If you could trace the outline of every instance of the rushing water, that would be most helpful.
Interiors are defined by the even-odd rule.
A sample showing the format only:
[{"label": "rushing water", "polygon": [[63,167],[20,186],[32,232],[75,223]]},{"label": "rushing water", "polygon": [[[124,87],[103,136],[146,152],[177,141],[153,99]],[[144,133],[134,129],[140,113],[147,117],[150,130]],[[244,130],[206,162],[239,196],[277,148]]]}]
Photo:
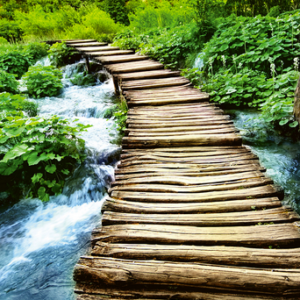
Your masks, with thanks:
[{"label": "rushing water", "polygon": [[[43,203],[37,199],[22,201],[0,214],[0,300],[65,300],[76,299],[73,292],[74,284],[72,277],[72,271],[80,255],[85,253],[89,247],[91,231],[99,222],[99,217],[106,192],[106,188],[113,179],[114,173],[113,165],[118,158],[120,148],[110,142],[116,138],[117,133],[111,129],[113,121],[104,119],[103,114],[108,107],[112,106],[114,101],[113,84],[111,79],[91,87],[79,87],[71,84],[69,78],[73,76],[80,64],[76,64],[65,67],[64,72],[64,89],[62,94],[57,97],[48,97],[38,100],[39,108],[39,115],[45,116],[55,114],[69,119],[76,118],[83,124],[94,125],[81,135],[86,142],[88,157],[85,163],[78,168],[67,182],[62,195],[56,197],[52,196],[48,203]],[[48,61],[44,60],[39,63],[47,65]]]},{"label": "rushing water", "polygon": [[285,196],[285,202],[291,206],[300,213],[300,142],[293,142],[291,138],[281,136],[274,131],[270,131],[266,123],[260,118],[258,112],[251,110],[232,110],[226,112],[232,115],[231,116],[236,126],[240,131],[243,138],[243,143],[250,146],[252,150],[259,158],[261,163],[267,170],[266,174],[274,180],[274,182],[284,188]]}]

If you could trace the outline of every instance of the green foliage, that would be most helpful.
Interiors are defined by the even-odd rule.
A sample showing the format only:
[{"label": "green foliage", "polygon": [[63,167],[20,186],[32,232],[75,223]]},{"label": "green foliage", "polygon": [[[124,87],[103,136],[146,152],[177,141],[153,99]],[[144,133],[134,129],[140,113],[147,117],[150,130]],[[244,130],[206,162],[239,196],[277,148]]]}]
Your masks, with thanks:
[{"label": "green foliage", "polygon": [[111,17],[116,23],[121,23],[125,25],[129,25],[128,15],[127,9],[125,5],[126,0],[104,0],[104,9]]},{"label": "green foliage", "polygon": [[171,29],[153,29],[143,34],[136,36],[135,32],[127,30],[117,36],[114,44],[123,49],[135,49],[139,50],[141,54],[145,54],[163,63],[166,67],[177,68],[184,65],[185,61],[191,52],[200,51],[204,42],[208,40],[210,36],[214,33],[214,27],[210,24],[204,27],[199,28],[196,23],[194,23],[184,26],[175,27]]},{"label": "green foliage", "polygon": [[24,48],[25,51],[29,56],[32,60],[32,64],[36,62],[38,60],[46,56],[47,56],[50,46],[47,44],[45,43],[33,42],[25,45]]},{"label": "green foliage", "polygon": [[77,135],[88,127],[81,124],[75,124],[71,125],[68,121],[55,116],[48,119],[38,117],[32,118],[24,118],[24,116],[14,116],[8,115],[2,117],[0,129],[0,176],[2,184],[1,188],[5,191],[9,191],[17,200],[20,196],[27,197],[38,197],[43,201],[48,201],[50,195],[56,195],[62,192],[65,180],[76,165],[84,159],[84,141]]},{"label": "green foliage", "polygon": [[224,67],[223,62],[225,56],[226,68],[230,68],[235,70],[237,65],[241,64],[250,68],[268,73],[270,69],[270,61],[276,65],[276,70],[280,72],[285,68],[290,67],[292,70],[293,62],[293,58],[300,55],[300,47],[299,38],[297,35],[300,30],[300,12],[290,16],[286,16],[282,15],[276,19],[267,17],[245,18],[230,18],[220,26],[217,32],[207,45],[205,49],[205,65],[207,70],[210,66],[209,61],[213,62],[213,68],[215,72],[218,71]]},{"label": "green foliage", "polygon": [[71,79],[70,80],[72,84],[80,86],[91,86],[95,85],[97,80],[96,76],[91,74],[80,73],[78,74],[77,74]]},{"label": "green foliage", "polygon": [[29,116],[29,117],[33,117],[37,115],[38,108],[36,103],[28,100],[23,96],[19,95],[12,95],[8,93],[1,93],[0,96],[0,107],[2,111],[8,112],[10,113],[19,115],[18,111],[19,112],[23,112]]},{"label": "green foliage", "polygon": [[4,19],[0,19],[0,37],[2,37],[9,41],[13,41],[15,42],[21,39],[22,33],[22,31],[17,22],[11,21]]},{"label": "green foliage", "polygon": [[48,55],[51,62],[54,66],[59,67],[66,65],[72,62],[76,59],[77,55],[76,50],[75,52],[73,48],[69,47],[64,43],[54,43],[50,48],[48,52]]},{"label": "green foliage", "polygon": [[160,28],[180,26],[180,25],[189,23],[194,19],[195,15],[194,11],[190,5],[188,5],[188,1],[176,2],[172,5],[167,1],[160,1],[156,6],[148,5],[143,9],[139,10],[134,13],[129,14],[130,26],[133,29],[138,33],[142,33],[152,28]]},{"label": "green foliage", "polygon": [[37,65],[39,66],[33,66],[29,68],[29,70],[22,78],[27,88],[27,91],[29,95],[35,98],[39,98],[47,96],[56,96],[59,92],[63,85],[61,81],[62,75],[61,71],[56,69],[52,66],[43,66]]},{"label": "green foliage", "polygon": [[6,72],[2,70],[0,70],[0,93],[6,92],[13,93],[17,93],[18,91],[19,82],[16,80],[14,75]]},{"label": "green foliage", "polygon": [[114,117],[115,123],[112,128],[116,128],[120,134],[120,137],[124,136],[126,127],[127,113],[128,109],[127,105],[126,100],[121,98],[119,103],[107,109],[104,114],[104,118],[110,118]]},{"label": "green foliage", "polygon": [[300,73],[295,71],[291,71],[286,73],[282,74],[268,80],[265,84],[265,88],[272,91],[271,95],[265,99],[261,106],[262,113],[261,117],[267,122],[283,126],[288,124],[291,127],[296,127],[299,123],[295,121],[292,114],[293,112],[294,97],[295,89]]},{"label": "green foliage", "polygon": [[95,39],[99,41],[111,42],[115,34],[121,29],[120,25],[115,23],[113,19],[109,15],[109,14],[105,12],[94,6],[90,6],[85,15],[83,16],[80,24],[76,24],[68,30],[70,31],[64,36],[69,38],[84,39]]},{"label": "green foliage", "polygon": [[15,50],[12,51],[4,53],[0,53],[0,69],[1,69],[9,73],[17,75],[18,80],[26,71],[27,71],[32,62],[32,57],[23,51]]}]

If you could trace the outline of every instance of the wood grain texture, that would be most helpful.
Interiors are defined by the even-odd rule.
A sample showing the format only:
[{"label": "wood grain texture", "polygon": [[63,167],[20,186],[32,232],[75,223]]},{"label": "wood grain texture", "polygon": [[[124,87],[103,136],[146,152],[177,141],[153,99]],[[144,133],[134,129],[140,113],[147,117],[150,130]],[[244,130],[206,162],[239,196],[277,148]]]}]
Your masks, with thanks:
[{"label": "wood grain texture", "polygon": [[211,287],[224,288],[239,291],[259,291],[267,294],[292,295],[299,294],[300,290],[300,269],[295,269],[291,271],[283,269],[259,269],[215,266],[202,264],[176,263],[160,261],[143,261],[125,260],[110,258],[82,257],[75,268],[74,275],[74,279],[86,282],[92,282],[97,285],[102,282],[109,285],[114,284],[122,285],[135,284],[159,284],[163,283],[181,286],[202,287]]}]

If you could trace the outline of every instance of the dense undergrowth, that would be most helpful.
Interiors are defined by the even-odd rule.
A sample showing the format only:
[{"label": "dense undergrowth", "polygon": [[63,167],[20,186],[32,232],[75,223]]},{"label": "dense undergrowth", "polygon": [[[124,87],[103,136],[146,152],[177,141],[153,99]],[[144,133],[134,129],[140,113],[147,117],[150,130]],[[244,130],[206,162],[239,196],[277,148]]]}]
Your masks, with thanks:
[{"label": "dense undergrowth", "polygon": [[[10,201],[25,198],[37,197],[43,201],[48,201],[51,195],[57,195],[61,193],[66,179],[78,165],[85,159],[85,142],[79,137],[80,133],[90,127],[77,123],[78,119],[72,123],[58,116],[45,117],[38,117],[38,103],[28,99],[28,96],[35,98],[58,95],[63,85],[61,80],[62,72],[54,67],[58,64],[62,66],[70,61],[69,49],[63,44],[56,44],[49,49],[48,45],[41,43],[19,44],[12,44],[2,43],[0,47],[0,62],[2,69],[0,73],[0,185],[0,193],[5,195]],[[48,54],[54,66],[35,65],[36,61]],[[22,78],[22,85],[17,79]]]}]

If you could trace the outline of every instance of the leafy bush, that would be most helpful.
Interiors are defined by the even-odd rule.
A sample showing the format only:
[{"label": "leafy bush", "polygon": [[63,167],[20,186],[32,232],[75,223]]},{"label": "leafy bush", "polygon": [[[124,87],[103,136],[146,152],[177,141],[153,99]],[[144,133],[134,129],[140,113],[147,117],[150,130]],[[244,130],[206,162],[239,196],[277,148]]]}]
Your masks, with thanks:
[{"label": "leafy bush", "polygon": [[254,70],[258,70],[269,74],[270,66],[270,61],[276,65],[276,70],[280,72],[289,66],[292,71],[293,59],[300,55],[300,46],[298,33],[300,29],[300,12],[290,16],[282,15],[275,19],[269,17],[241,18],[230,18],[220,26],[213,38],[209,42],[204,50],[205,54],[204,60],[206,71],[210,68],[210,62],[212,62],[215,73],[224,67],[224,58],[226,62],[226,68],[235,71],[237,65],[241,64]]},{"label": "leafy bush", "polygon": [[109,14],[101,10],[95,6],[91,6],[89,11],[87,11],[87,14],[83,16],[80,24],[76,24],[70,29],[65,37],[71,38],[82,39],[95,39],[100,41],[111,42],[116,33],[121,29],[120,25],[115,23],[113,19],[109,15]]},{"label": "leafy bush", "polygon": [[6,39],[8,41],[13,41],[15,42],[21,39],[22,33],[23,33],[17,22],[11,21],[4,19],[0,19],[0,37],[2,37]]},{"label": "leafy bush", "polygon": [[16,74],[18,79],[27,71],[29,67],[32,63],[32,57],[24,51],[20,50],[11,50],[13,51],[2,53],[0,53],[0,69],[12,74]]},{"label": "leafy bush", "polygon": [[73,48],[69,47],[64,43],[54,43],[50,48],[48,52],[49,60],[50,58],[51,64],[52,64],[57,67],[60,67],[73,62],[79,57],[81,57]]},{"label": "leafy bush", "polygon": [[1,37],[0,38],[0,45],[6,44],[7,46],[8,42],[5,38]]},{"label": "leafy bush", "polygon": [[122,23],[126,25],[129,25],[128,14],[127,8],[125,5],[126,0],[104,0],[104,6],[103,4],[104,9],[116,23]]},{"label": "leafy bush", "polygon": [[2,116],[2,120],[0,130],[0,175],[3,191],[9,191],[17,200],[20,196],[27,197],[38,197],[43,201],[48,201],[50,195],[56,195],[62,192],[65,180],[76,165],[84,159],[84,141],[77,135],[88,127],[81,124],[76,124],[72,125],[67,121],[56,116],[46,119],[37,117],[33,118],[25,118],[21,116]]},{"label": "leafy bush", "polygon": [[154,59],[158,60],[167,67],[174,68],[184,67],[185,61],[191,53],[198,52],[203,47],[203,43],[209,39],[214,32],[214,27],[210,23],[200,28],[194,23],[188,25],[175,27],[170,29],[153,29],[143,34],[136,36],[135,32],[127,30],[116,36],[114,44],[123,49],[132,49],[139,50],[141,54],[145,54]]},{"label": "leafy bush", "polygon": [[24,50],[26,51],[32,60],[32,63],[34,63],[38,60],[46,56],[47,56],[50,46],[47,44],[46,43],[32,42],[33,43],[28,43],[28,44],[24,46]]},{"label": "leafy bush", "polygon": [[16,112],[23,112],[29,116],[29,117],[33,117],[37,115],[38,107],[36,103],[28,100],[23,96],[19,95],[12,95],[8,93],[1,93],[0,96],[0,107],[2,111],[11,112],[11,113]]},{"label": "leafy bush", "polygon": [[30,67],[28,72],[22,78],[27,88],[27,91],[29,95],[35,98],[39,98],[47,96],[56,96],[59,92],[63,85],[61,81],[62,76],[62,72],[56,69],[52,66],[43,66],[37,65],[39,66],[34,66]]},{"label": "leafy bush", "polygon": [[0,93],[6,92],[13,93],[17,93],[18,91],[19,82],[16,80],[14,75],[12,74],[10,74],[2,70],[0,70]]}]

